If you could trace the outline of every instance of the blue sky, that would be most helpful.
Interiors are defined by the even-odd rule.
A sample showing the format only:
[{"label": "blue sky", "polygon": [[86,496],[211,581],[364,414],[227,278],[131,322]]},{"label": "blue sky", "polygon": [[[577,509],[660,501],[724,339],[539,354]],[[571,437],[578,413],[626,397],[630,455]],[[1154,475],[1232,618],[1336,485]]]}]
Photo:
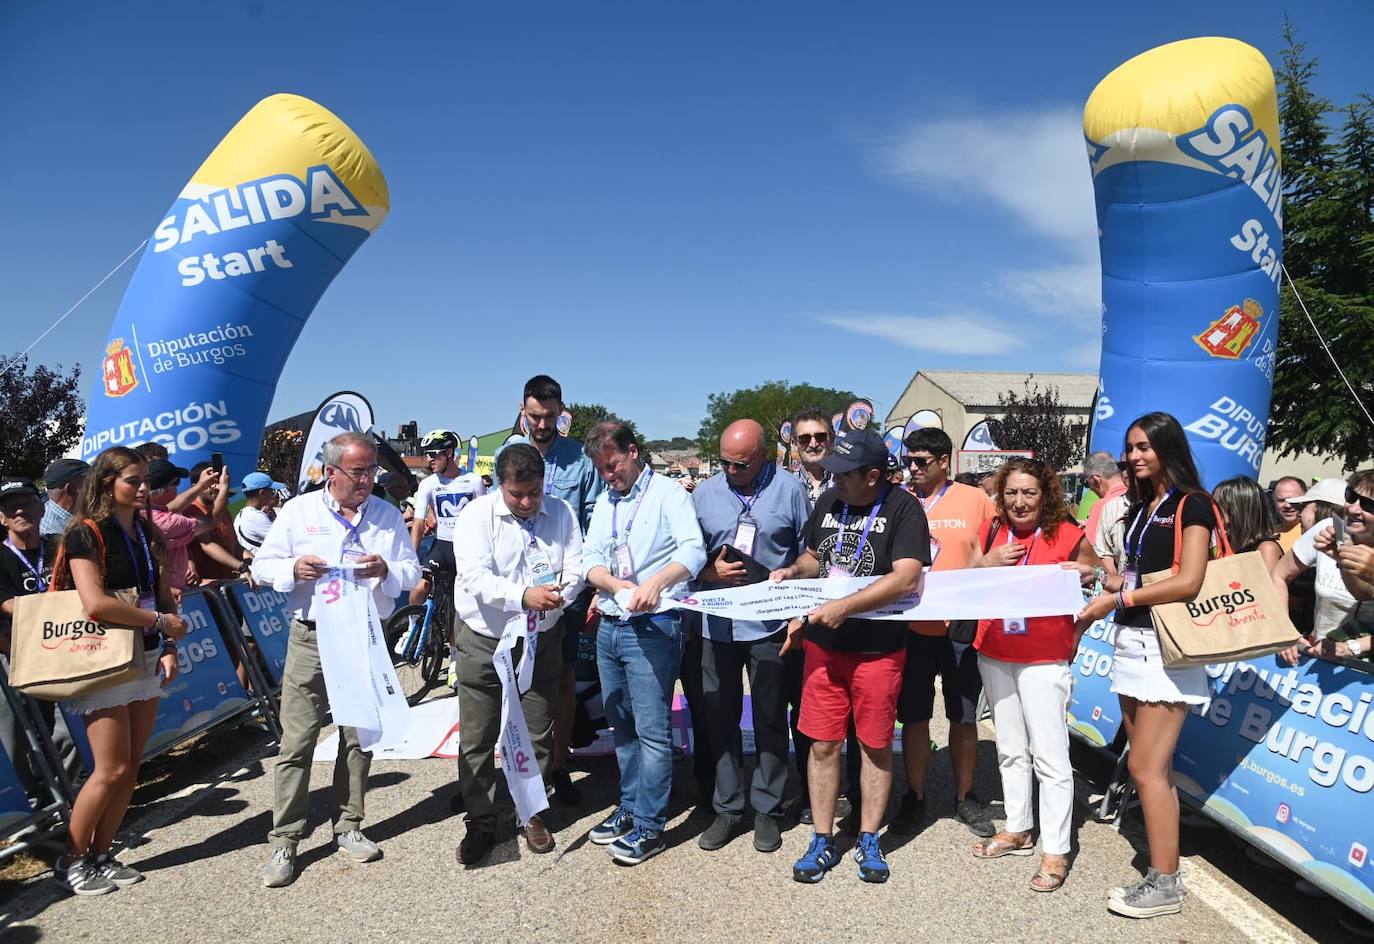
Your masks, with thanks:
[{"label": "blue sky", "polygon": [[[345,119],[370,147],[390,182],[392,213],[324,295],[282,374],[271,417],[307,410],[337,388],[363,391],[388,429],[406,420],[481,434],[510,423],[525,378],[546,371],[561,380],[568,401],[602,401],[653,437],[695,434],[710,393],[777,379],[850,388],[873,398],[882,416],[917,369],[1096,370],[1098,274],[1090,179],[1079,130],[1083,103],[1097,81],[1123,60],[1158,44],[1195,35],[1235,35],[1278,62],[1282,3],[1025,4],[831,3],[308,3],[304,2],[52,3],[15,0],[0,5],[0,75],[7,251],[0,254],[8,351],[20,350],[146,237],[204,157],[255,101],[280,90],[312,97]],[[1357,1],[1292,4],[1302,38],[1321,62],[1317,90],[1341,104],[1374,87],[1368,54],[1374,3]],[[31,354],[41,363],[80,363],[93,383],[110,322],[135,263],[128,264]]]}]

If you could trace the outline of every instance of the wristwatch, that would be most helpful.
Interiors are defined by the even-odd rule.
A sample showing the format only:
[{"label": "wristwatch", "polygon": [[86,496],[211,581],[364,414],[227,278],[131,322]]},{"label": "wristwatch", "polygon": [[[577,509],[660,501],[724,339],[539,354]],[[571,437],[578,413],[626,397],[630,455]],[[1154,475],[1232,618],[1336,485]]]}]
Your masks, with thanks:
[{"label": "wristwatch", "polygon": [[1360,658],[1363,652],[1363,647],[1358,639],[1351,639],[1346,642],[1352,658]]}]

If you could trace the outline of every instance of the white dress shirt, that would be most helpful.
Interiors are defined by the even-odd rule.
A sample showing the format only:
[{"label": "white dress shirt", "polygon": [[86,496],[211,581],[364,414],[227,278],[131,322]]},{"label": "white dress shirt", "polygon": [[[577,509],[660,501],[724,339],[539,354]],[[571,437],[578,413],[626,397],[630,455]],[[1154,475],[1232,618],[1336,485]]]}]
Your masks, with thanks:
[{"label": "white dress shirt", "polygon": [[[552,571],[558,574],[557,586],[563,599],[571,603],[583,586],[582,537],[579,523],[569,503],[546,494],[537,513],[525,522],[515,516],[507,506],[499,488],[469,503],[455,523],[453,549],[456,563],[455,606],[460,618],[477,634],[498,639],[510,620],[520,618],[524,632],[525,611],[522,606],[522,595],[533,583],[525,552],[531,536],[547,556]],[[540,633],[553,627],[562,613],[561,607],[539,614],[537,629]]]},{"label": "white dress shirt", "polygon": [[[339,507],[326,488],[294,498],[282,507],[261,546],[254,555],[251,570],[255,580],[288,595],[287,605],[297,619],[310,620],[316,580],[296,580],[294,569],[299,558],[313,554],[332,566],[341,562],[344,544],[350,537],[349,531],[336,516]],[[422,573],[400,511],[376,497],[365,500],[356,519],[352,521],[364,553],[379,556],[388,566],[386,577],[362,580],[371,590],[379,618],[385,618],[393,611],[396,597],[417,585]]]}]

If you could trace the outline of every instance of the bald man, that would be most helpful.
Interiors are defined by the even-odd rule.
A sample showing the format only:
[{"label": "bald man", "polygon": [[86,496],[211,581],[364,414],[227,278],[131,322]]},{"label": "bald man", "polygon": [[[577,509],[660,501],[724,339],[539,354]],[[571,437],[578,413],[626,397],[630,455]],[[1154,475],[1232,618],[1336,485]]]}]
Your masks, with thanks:
[{"label": "bald man", "polygon": [[[700,848],[710,851],[722,848],[741,830],[746,803],[740,724],[743,698],[742,672],[748,670],[757,761],[747,798],[754,812],[754,848],[768,854],[781,846],[780,821],[789,754],[787,679],[780,648],[785,638],[786,621],[752,622],[706,616],[702,658],[702,680],[715,764],[714,821],[699,838]],[[794,475],[780,474],[771,459],[774,450],[761,424],[745,418],[728,425],[719,442],[723,472],[700,484],[693,494],[694,507],[707,545],[708,563],[700,575],[700,585],[707,589],[735,586],[766,578],[769,571],[791,565],[801,551],[808,512],[806,489]]]}]

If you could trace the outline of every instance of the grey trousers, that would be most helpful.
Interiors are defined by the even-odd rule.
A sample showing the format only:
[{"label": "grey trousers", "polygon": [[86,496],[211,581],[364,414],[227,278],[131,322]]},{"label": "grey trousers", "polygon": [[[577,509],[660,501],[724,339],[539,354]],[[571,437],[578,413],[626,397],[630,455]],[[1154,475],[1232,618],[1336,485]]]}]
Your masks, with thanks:
[{"label": "grey trousers", "polygon": [[701,666],[705,707],[710,725],[710,746],[715,762],[715,787],[712,804],[717,813],[738,815],[744,813],[746,784],[740,725],[743,702],[742,672],[748,671],[756,751],[756,761],[748,800],[757,815],[780,816],[787,779],[789,747],[787,669],[779,652],[786,633],[781,632],[753,642],[726,642],[704,639]]},{"label": "grey trousers", "polygon": [[[281,691],[280,718],[283,733],[274,771],[275,805],[269,841],[272,846],[293,848],[306,835],[310,773],[315,746],[329,708],[323,672],[314,631],[297,620],[292,623]],[[365,788],[372,756],[361,749],[355,728],[340,726],[338,755],[335,764],[333,786],[337,810],[333,820],[336,835],[360,828],[364,815]]]},{"label": "grey trousers", "polygon": [[[494,753],[500,731],[501,682],[492,660],[499,640],[475,633],[464,621],[456,619],[457,670],[460,728],[459,786],[467,808],[465,823],[494,832],[498,826],[495,805],[497,774]],[[520,700],[541,774],[546,779],[553,748],[553,719],[563,665],[562,647],[563,621],[539,634],[531,684]],[[518,665],[525,647],[522,638],[512,650],[512,661]]]}]

